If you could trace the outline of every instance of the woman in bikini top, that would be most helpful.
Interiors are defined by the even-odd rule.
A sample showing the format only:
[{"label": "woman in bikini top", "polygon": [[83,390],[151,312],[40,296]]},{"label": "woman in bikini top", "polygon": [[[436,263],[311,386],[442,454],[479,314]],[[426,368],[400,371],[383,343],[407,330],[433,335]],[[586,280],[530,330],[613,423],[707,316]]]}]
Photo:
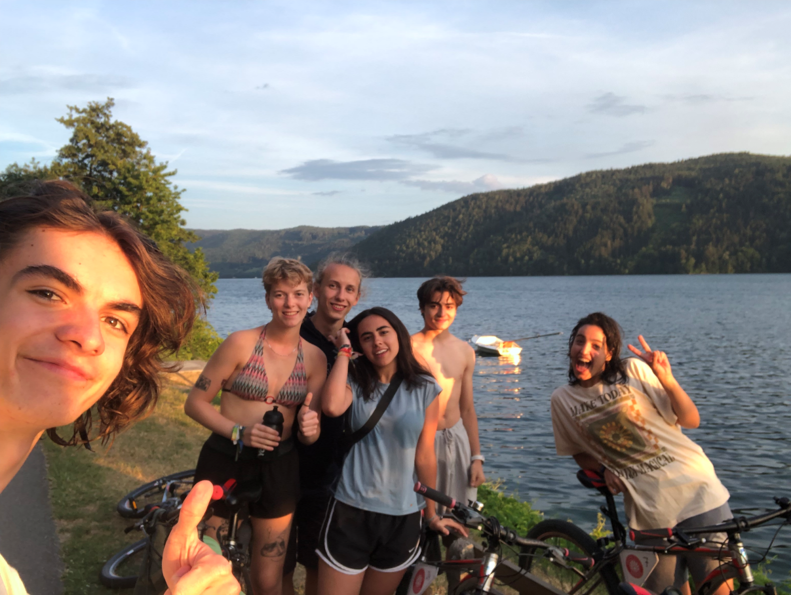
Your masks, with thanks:
[{"label": "woman in bikini top", "polygon": [[[312,300],[312,272],[299,261],[288,259],[273,259],[264,271],[265,300],[273,318],[266,326],[234,332],[220,346],[210,360],[187,398],[184,412],[214,433],[206,444],[231,452],[228,466],[234,466],[234,450],[243,451],[236,459],[255,457],[259,450],[276,451],[262,458],[262,465],[291,451],[293,431],[302,443],[311,444],[318,438],[321,390],[326,376],[326,357],[320,349],[300,339],[300,327]],[[280,591],[284,555],[253,556],[251,577],[257,592]],[[278,518],[269,518],[266,514],[254,519],[254,540],[284,533],[287,542],[293,507],[284,503]],[[284,419],[282,436],[261,423],[265,413],[277,406]],[[208,522],[209,526],[220,527],[224,519],[213,516]],[[223,387],[219,411],[211,404]],[[281,493],[287,492],[283,481],[275,479]],[[278,553],[281,548],[278,541],[273,546]],[[273,544],[262,543],[266,548]]]}]

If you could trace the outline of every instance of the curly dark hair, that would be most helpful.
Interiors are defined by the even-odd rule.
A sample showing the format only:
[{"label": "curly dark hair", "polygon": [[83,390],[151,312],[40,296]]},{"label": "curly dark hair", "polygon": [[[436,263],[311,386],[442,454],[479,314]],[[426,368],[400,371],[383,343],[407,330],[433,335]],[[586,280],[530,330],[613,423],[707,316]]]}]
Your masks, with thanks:
[{"label": "curly dark hair", "polygon": [[[625,366],[620,354],[622,348],[621,327],[614,319],[600,312],[595,312],[580,319],[572,330],[569,339],[569,356],[578,331],[584,326],[591,325],[601,328],[605,337],[607,350],[612,352],[611,360],[605,363],[605,367],[602,373],[602,380],[609,384],[622,384],[626,382]],[[573,369],[570,364],[568,373],[570,385],[575,385],[580,382],[573,373]]]},{"label": "curly dark hair", "polygon": [[[419,363],[414,356],[409,333],[405,326],[394,313],[384,307],[374,307],[361,312],[349,322],[349,335],[354,351],[362,353],[358,330],[359,324],[366,318],[373,315],[379,316],[385,319],[395,331],[398,339],[399,351],[396,357],[397,370],[402,376],[404,382],[408,388],[414,388],[427,382],[425,376],[431,376],[430,372]],[[356,358],[350,370],[350,375],[360,388],[364,399],[369,400],[377,387],[378,377],[372,363],[365,357]]]},{"label": "curly dark hair", "polygon": [[[34,183],[30,195],[12,198],[0,202],[0,260],[12,251],[32,227],[45,227],[80,232],[90,232],[103,234],[115,241],[129,260],[137,278],[143,299],[143,306],[138,326],[129,341],[120,373],[93,408],[83,413],[74,423],[72,436],[66,441],[58,435],[54,427],[46,432],[55,443],[65,446],[85,443],[99,438],[104,444],[132,422],[149,414],[156,404],[159,394],[161,372],[174,370],[178,364],[166,364],[163,360],[165,355],[178,351],[191,330],[198,308],[204,305],[204,296],[187,272],[170,262],[150,239],[137,230],[131,223],[113,211],[99,209],[86,194],[64,179]],[[89,438],[94,422],[94,414],[98,419],[99,427],[97,436]]]}]

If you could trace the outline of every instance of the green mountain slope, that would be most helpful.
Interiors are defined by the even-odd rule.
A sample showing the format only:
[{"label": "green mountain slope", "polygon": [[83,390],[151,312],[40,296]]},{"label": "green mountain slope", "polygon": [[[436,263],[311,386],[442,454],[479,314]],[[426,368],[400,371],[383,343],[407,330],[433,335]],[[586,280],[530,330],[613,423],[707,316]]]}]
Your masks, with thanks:
[{"label": "green mountain slope", "polygon": [[301,226],[295,228],[280,230],[191,230],[201,237],[200,241],[191,244],[190,248],[202,248],[211,269],[219,273],[221,278],[242,277],[259,277],[268,261],[275,256],[299,258],[310,266],[334,251],[347,250],[353,245],[381,228],[379,227],[322,228],[317,227]]},{"label": "green mountain slope", "polygon": [[424,214],[387,226],[354,246],[353,251],[370,264],[376,276],[427,276],[439,273],[458,275],[543,275],[679,273],[791,272],[791,158],[740,153],[715,155],[665,164],[648,164],[620,170],[593,171],[551,183],[518,190],[505,190],[467,196]]}]

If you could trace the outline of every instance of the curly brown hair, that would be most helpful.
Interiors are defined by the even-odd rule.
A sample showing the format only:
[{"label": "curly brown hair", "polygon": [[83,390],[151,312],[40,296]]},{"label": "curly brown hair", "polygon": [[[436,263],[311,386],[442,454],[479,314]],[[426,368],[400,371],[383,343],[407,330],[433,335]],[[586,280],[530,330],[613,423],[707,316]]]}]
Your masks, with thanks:
[{"label": "curly brown hair", "polygon": [[463,302],[463,296],[468,293],[461,288],[464,281],[448,276],[439,276],[439,275],[422,283],[417,291],[417,295],[419,303],[419,309],[422,311],[436,292],[443,293],[448,292],[458,308]]},{"label": "curly brown hair", "polygon": [[[130,338],[120,372],[108,389],[92,409],[85,412],[74,422],[72,437],[64,441],[53,427],[46,431],[52,440],[61,445],[73,445],[100,439],[105,443],[135,420],[145,417],[155,407],[160,391],[160,373],[174,369],[177,364],[166,364],[163,356],[178,351],[191,330],[198,308],[204,306],[204,296],[187,272],[170,262],[150,239],[134,228],[132,224],[115,212],[96,208],[89,197],[65,179],[35,183],[29,195],[0,201],[0,259],[5,258],[31,228],[41,227],[103,234],[115,241],[129,260],[137,278],[143,299],[143,306],[138,327]],[[96,436],[89,438],[94,422],[94,415],[98,416],[99,430]]]}]

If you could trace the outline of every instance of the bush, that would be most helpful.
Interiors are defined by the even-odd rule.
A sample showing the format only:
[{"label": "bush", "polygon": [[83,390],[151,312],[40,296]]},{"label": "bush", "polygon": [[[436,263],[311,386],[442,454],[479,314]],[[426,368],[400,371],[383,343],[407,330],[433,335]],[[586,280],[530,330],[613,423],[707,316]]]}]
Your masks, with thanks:
[{"label": "bush", "polygon": [[541,520],[543,516],[541,512],[533,510],[530,504],[511,496],[504,495],[499,489],[498,485],[487,482],[478,488],[478,500],[484,504],[484,516],[491,515],[497,517],[501,524],[515,530],[520,536],[525,536],[530,529]]},{"label": "bush", "polygon": [[207,320],[199,316],[196,319],[191,333],[186,342],[179,352],[172,357],[178,361],[195,360],[208,360],[222,342],[222,339]]}]

